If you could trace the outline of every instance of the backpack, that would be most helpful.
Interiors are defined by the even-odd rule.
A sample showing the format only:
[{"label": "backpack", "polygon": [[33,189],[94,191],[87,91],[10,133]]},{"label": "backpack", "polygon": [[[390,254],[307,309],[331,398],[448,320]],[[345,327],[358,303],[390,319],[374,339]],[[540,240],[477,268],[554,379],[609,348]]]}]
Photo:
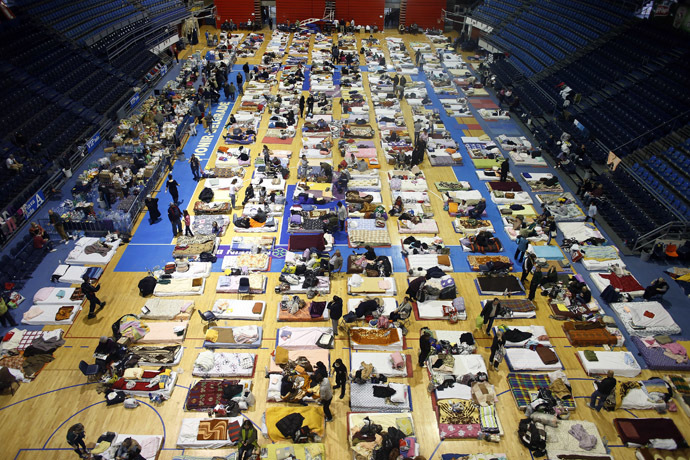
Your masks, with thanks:
[{"label": "backpack", "polygon": [[199,257],[200,262],[210,262],[215,263],[217,260],[217,256],[209,252],[202,252]]},{"label": "backpack", "polygon": [[154,291],[157,284],[156,278],[152,276],[148,276],[140,280],[138,284],[139,292],[142,297],[147,297],[153,294]]},{"label": "backpack", "polygon": [[214,193],[212,189],[207,187],[200,192],[199,196],[199,200],[206,203],[210,203],[213,199],[214,197]]}]

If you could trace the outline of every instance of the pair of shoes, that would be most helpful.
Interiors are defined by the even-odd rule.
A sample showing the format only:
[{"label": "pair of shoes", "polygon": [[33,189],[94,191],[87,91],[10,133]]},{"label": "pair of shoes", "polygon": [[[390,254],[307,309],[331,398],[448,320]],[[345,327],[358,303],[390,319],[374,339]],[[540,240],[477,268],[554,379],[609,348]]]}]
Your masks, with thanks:
[{"label": "pair of shoes", "polygon": [[52,249],[48,252],[51,252],[52,253],[57,251],[57,249],[55,248]]},{"label": "pair of shoes", "polygon": [[344,395],[340,395],[339,399],[343,399],[344,397]]},{"label": "pair of shoes", "polygon": [[333,418],[326,418],[326,422],[330,422],[333,421]]},{"label": "pair of shoes", "polygon": [[94,314],[88,314],[87,319],[92,319],[96,317],[96,315]]},{"label": "pair of shoes", "polygon": [[105,308],[106,304],[106,302],[103,302],[97,310],[97,312],[103,310]]}]

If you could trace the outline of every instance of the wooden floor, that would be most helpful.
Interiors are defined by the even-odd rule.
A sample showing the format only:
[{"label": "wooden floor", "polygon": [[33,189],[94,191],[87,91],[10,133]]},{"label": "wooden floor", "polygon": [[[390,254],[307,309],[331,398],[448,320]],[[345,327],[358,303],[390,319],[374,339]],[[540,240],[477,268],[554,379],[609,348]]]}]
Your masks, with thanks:
[{"label": "wooden floor", "polygon": [[[166,435],[165,444],[159,458],[167,460],[182,452],[174,448],[181,420],[186,417],[204,417],[202,413],[185,413],[182,408],[192,378],[191,371],[205,333],[198,316],[192,318],[186,340],[184,357],[178,369],[181,374],[171,399],[160,406],[143,405],[135,410],[105,406],[103,396],[95,391],[95,385],[88,385],[77,367],[80,360],[93,361],[92,353],[100,336],[109,335],[111,324],[123,314],[137,312],[145,301],[138,294],[136,285],[144,273],[113,273],[114,269],[124,249],[120,248],[102,278],[101,298],[109,304],[96,320],[87,320],[83,311],[66,333],[67,344],[55,353],[56,359],[31,383],[23,384],[14,396],[0,395],[0,418],[3,422],[0,437],[0,459],[67,459],[74,458],[65,441],[66,430],[72,423],[81,422],[86,426],[87,442],[105,431]],[[414,377],[406,380],[412,389],[413,415],[422,456],[437,459],[443,453],[503,452],[512,460],[530,455],[516,437],[518,422],[523,416],[518,410],[505,380],[507,369],[503,364],[500,371],[489,374],[499,396],[498,411],[506,435],[499,444],[468,440],[451,440],[440,442],[436,420],[427,388],[427,373],[415,367]],[[279,274],[269,274],[268,293],[263,297],[268,307],[263,324],[264,338],[258,357],[254,385],[257,404],[245,414],[258,425],[267,406],[265,401],[267,384],[264,371],[275,343],[277,295],[272,292]],[[539,295],[537,320],[514,320],[509,324],[520,325],[539,324],[545,326],[572,382],[575,397],[584,397],[592,392],[592,381],[576,379],[586,377],[561,329],[561,323],[549,319],[549,308]],[[425,326],[436,329],[473,330],[474,320],[480,313],[480,298],[473,282],[475,274],[457,272],[454,277],[468,309],[468,320],[454,325],[438,321],[414,323],[407,338],[410,353],[417,356],[419,328]],[[334,422],[327,424],[325,441],[328,459],[350,459],[346,429],[347,398],[333,401]],[[586,407],[586,400],[577,398],[578,409],[571,418],[594,421],[612,445],[621,445],[610,421],[616,417],[652,417],[657,414],[651,411],[596,413]],[[457,244],[457,237],[439,196],[432,193],[432,203],[441,228],[441,235],[447,243]],[[209,309],[216,297],[213,287],[219,274],[215,273],[209,278],[204,296],[193,297],[198,309]],[[425,159],[424,167],[428,182],[456,179],[451,168],[432,168]],[[339,357],[349,364],[349,344],[341,333],[331,354],[331,361]],[[686,437],[690,440],[690,427],[684,414],[670,414]],[[475,331],[480,352],[487,359],[490,340],[483,332]],[[331,293],[346,298],[346,277],[342,276],[334,281]],[[616,459],[633,459],[634,449],[614,447],[612,453]],[[214,451],[185,451],[187,455],[205,456],[226,455],[234,449]],[[395,244],[401,240],[394,225],[390,225],[391,239]],[[398,286],[405,285],[406,273],[395,273]],[[404,107],[409,127],[413,125],[409,108],[405,102]],[[262,146],[258,142],[250,147],[254,158]],[[386,208],[391,204],[390,194],[383,192]],[[263,48],[249,63],[259,63]],[[266,129],[268,117],[263,117],[260,134]],[[291,147],[296,153],[301,143],[298,138]],[[229,231],[221,244],[227,244],[233,235]],[[654,374],[646,370],[639,378],[649,378]],[[291,166],[296,171],[297,155],[293,155]],[[411,41],[427,41],[420,34]],[[339,117],[339,104],[334,104],[335,116]],[[232,324],[251,324],[251,322],[237,321]],[[411,37],[405,34],[404,39],[409,43]],[[364,86],[369,94],[366,76]],[[260,439],[261,445],[271,441]],[[275,146],[284,150],[290,146]],[[290,184],[295,181],[293,172]],[[168,231],[165,221],[162,226]]]}]

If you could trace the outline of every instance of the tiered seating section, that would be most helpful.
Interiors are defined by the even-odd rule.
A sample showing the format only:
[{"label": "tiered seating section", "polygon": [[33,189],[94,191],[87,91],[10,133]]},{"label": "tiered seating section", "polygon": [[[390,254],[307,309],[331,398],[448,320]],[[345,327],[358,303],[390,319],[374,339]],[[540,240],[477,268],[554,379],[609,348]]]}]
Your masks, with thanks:
[{"label": "tiered seating section", "polygon": [[472,17],[477,20],[494,27],[498,26],[510,17],[518,12],[522,4],[522,0],[506,0],[508,1],[496,2],[486,2],[479,6],[473,13]]}]

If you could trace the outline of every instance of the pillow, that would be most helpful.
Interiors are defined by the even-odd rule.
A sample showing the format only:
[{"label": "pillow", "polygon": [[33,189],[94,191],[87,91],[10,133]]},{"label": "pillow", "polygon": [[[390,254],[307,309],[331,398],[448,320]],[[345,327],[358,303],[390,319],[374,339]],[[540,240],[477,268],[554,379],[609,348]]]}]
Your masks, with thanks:
[{"label": "pillow", "polygon": [[263,306],[264,306],[263,302],[256,302],[253,307],[252,309],[252,313],[255,314],[260,314],[263,310]]},{"label": "pillow", "polygon": [[217,329],[209,329],[206,333],[205,340],[211,342],[216,342],[218,339],[219,333]]},{"label": "pillow", "polygon": [[656,335],[658,336],[654,336],[654,338],[658,343],[662,345],[665,344],[673,343],[673,339],[672,339],[667,335]]},{"label": "pillow", "polygon": [[196,367],[198,367],[203,371],[208,371],[212,369],[214,365],[215,360],[214,359],[214,352],[206,350],[200,353],[194,363]]},{"label": "pillow", "polygon": [[34,303],[44,301],[48,299],[54,288],[52,287],[45,287],[40,289],[36,293],[33,298]]},{"label": "pillow", "polygon": [[440,265],[447,266],[451,266],[451,261],[449,255],[439,255],[437,260]]},{"label": "pillow", "polygon": [[396,418],[396,425],[397,429],[401,431],[406,436],[412,436],[414,433],[412,425],[412,421],[408,418]]},{"label": "pillow", "polygon": [[621,432],[623,440],[625,441],[625,439],[636,440],[640,438],[640,436],[635,427],[633,423],[627,422],[623,420],[619,422],[618,427]]},{"label": "pillow", "polygon": [[143,375],[144,370],[140,368],[129,368],[125,370],[123,377],[126,379],[140,379]]},{"label": "pillow", "polygon": [[384,290],[388,290],[392,287],[390,281],[386,279],[380,279],[378,285],[379,288]]},{"label": "pillow", "polygon": [[288,356],[288,350],[280,346],[277,346],[276,348],[274,360],[276,364],[283,364],[287,363],[289,359]]}]

